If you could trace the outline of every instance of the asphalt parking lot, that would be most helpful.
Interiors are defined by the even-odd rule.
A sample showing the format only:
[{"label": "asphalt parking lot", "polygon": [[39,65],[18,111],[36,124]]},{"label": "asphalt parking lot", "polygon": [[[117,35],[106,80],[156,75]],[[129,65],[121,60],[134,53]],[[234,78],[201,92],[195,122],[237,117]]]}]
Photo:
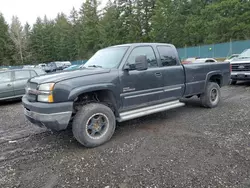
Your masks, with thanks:
[{"label": "asphalt parking lot", "polygon": [[185,107],[152,115],[138,119],[119,124],[113,138],[107,143],[99,147],[91,149],[84,148],[74,139],[70,130],[56,133],[35,127],[24,118],[20,101],[0,103],[0,187],[40,188],[65,187],[104,187],[108,188],[117,187],[121,188],[138,187],[150,187],[154,188],[175,187],[250,187],[250,83],[241,83],[236,86],[229,86],[222,89],[222,101],[216,109],[206,109],[201,107],[197,98],[188,99]]}]

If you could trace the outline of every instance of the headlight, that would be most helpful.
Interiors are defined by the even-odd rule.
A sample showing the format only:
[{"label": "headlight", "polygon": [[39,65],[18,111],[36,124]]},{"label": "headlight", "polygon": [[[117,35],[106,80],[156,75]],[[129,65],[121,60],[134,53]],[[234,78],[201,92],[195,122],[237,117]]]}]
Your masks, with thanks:
[{"label": "headlight", "polygon": [[40,85],[38,90],[39,92],[37,100],[40,102],[47,102],[51,103],[54,102],[53,97],[53,89],[55,84],[53,83],[45,83],[47,84],[42,84]]}]

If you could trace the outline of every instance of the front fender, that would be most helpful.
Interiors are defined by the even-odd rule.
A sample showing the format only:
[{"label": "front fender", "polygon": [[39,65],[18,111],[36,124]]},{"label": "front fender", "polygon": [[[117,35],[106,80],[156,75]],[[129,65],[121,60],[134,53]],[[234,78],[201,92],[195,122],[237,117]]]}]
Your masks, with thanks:
[{"label": "front fender", "polygon": [[75,100],[78,96],[84,93],[95,91],[102,90],[108,90],[112,91],[116,98],[118,98],[116,97],[120,95],[116,92],[118,92],[116,88],[118,87],[113,84],[110,84],[105,83],[101,84],[98,84],[82,86],[77,88],[75,88],[71,91],[69,95],[68,100],[71,101]]}]

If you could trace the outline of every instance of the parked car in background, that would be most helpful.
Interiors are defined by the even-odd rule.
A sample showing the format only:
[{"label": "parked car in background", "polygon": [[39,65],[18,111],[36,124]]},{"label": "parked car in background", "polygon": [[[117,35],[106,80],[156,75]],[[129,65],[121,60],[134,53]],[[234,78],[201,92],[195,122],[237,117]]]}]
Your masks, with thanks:
[{"label": "parked car in background", "polygon": [[74,70],[79,69],[81,65],[72,65],[68,67],[63,70]]},{"label": "parked car in background", "polygon": [[44,70],[48,73],[49,72],[54,72],[58,71],[63,70],[63,65],[65,65],[61,62],[51,62],[49,63],[48,63]]},{"label": "parked car in background", "polygon": [[237,57],[233,58],[231,62],[230,62],[232,69],[231,76],[231,80],[232,78],[231,84],[235,84],[238,82],[236,81],[245,80],[250,80],[250,49],[246,49]]},{"label": "parked car in background", "polygon": [[226,58],[225,61],[226,62],[231,62],[233,59],[238,57],[240,55],[238,54],[232,54],[232,55]]},{"label": "parked car in background", "polygon": [[39,69],[18,69],[14,70],[0,71],[0,81],[1,79],[0,86],[0,101],[9,99],[18,98],[22,97],[25,93],[25,89],[28,78],[29,79],[36,76],[45,74],[45,72],[43,70]]},{"label": "parked car in background", "polygon": [[24,64],[23,69],[28,69],[35,68],[35,65],[25,65]]},{"label": "parked car in background", "polygon": [[192,58],[188,58],[183,61],[182,60],[182,64],[186,64],[197,63],[206,63],[211,62],[209,63],[213,62],[217,62],[218,61],[212,58],[204,58],[194,57]]},{"label": "parked car in background", "polygon": [[71,62],[67,61],[63,61],[65,62],[59,62],[62,63],[63,67],[63,69],[70,67],[72,65]]},{"label": "parked car in background", "polygon": [[8,70],[8,68],[0,68],[0,71],[4,71]]},{"label": "parked car in background", "polygon": [[212,58],[199,58],[192,62],[193,63],[213,63],[218,61]]},{"label": "parked car in background", "polygon": [[198,58],[196,57],[191,57],[193,58],[188,58],[182,61],[182,64],[189,64],[196,60]]},{"label": "parked car in background", "polygon": [[35,65],[35,68],[39,68],[45,70],[45,69],[47,65],[44,63],[40,64],[39,63],[36,67]]}]

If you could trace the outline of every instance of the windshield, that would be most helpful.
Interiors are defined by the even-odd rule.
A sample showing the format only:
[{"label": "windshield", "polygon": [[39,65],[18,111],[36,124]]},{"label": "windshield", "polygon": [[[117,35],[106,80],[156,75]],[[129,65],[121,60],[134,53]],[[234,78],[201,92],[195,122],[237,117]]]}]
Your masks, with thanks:
[{"label": "windshield", "polygon": [[244,51],[237,57],[240,59],[246,58],[250,58],[250,49],[248,49]]},{"label": "windshield", "polygon": [[85,68],[91,67],[108,68],[116,68],[120,63],[124,55],[128,48],[129,47],[111,47],[113,48],[108,48],[101,50],[100,50],[96,53],[85,63],[83,67],[87,67]]}]

